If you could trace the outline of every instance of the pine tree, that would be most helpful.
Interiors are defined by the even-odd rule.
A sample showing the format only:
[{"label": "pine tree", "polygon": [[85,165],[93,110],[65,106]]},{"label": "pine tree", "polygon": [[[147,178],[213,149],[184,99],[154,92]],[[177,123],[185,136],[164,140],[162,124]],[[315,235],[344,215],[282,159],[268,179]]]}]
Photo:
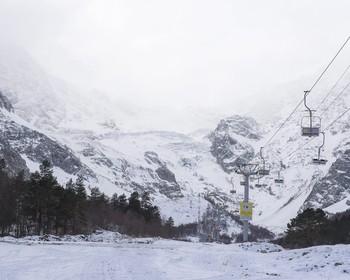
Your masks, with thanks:
[{"label": "pine tree", "polygon": [[327,230],[328,226],[328,221],[325,212],[321,209],[317,209],[307,208],[302,212],[298,214],[296,218],[292,219],[290,223],[287,224],[286,241],[290,243],[294,243],[296,247],[307,247],[322,244],[324,240],[324,235]]},{"label": "pine tree", "polygon": [[57,180],[53,175],[53,170],[51,165],[49,161],[44,160],[42,164],[39,166],[40,172],[36,172],[31,174],[30,186],[30,193],[31,191],[30,199],[32,207],[31,211],[30,211],[35,224],[36,230],[37,235],[49,233],[50,229],[51,229],[55,219],[55,212],[59,199],[56,192],[59,187]]},{"label": "pine tree", "polygon": [[117,200],[118,209],[123,212],[126,213],[128,209],[128,202],[127,198],[125,194],[123,194],[119,196]]},{"label": "pine tree", "polygon": [[109,209],[108,204],[109,200],[107,196],[102,192],[100,191],[98,187],[92,187],[94,188],[90,188],[90,195],[88,199],[89,214],[89,218],[90,224],[92,228],[101,227],[105,227],[107,224],[108,211]]},{"label": "pine tree", "polygon": [[74,204],[75,208],[73,214],[72,231],[74,234],[77,233],[82,233],[86,231],[87,219],[87,194],[84,185],[84,180],[82,176],[78,176],[74,185],[75,196],[75,200]]},{"label": "pine tree", "polygon": [[173,236],[174,226],[174,221],[172,217],[169,217],[166,221],[164,226],[165,236],[169,238],[169,237]]},{"label": "pine tree", "polygon": [[28,182],[25,180],[24,171],[20,171],[17,175],[12,181],[11,188],[15,193],[14,195],[16,202],[16,237],[24,236],[30,234],[30,227],[28,221],[29,217],[28,216],[28,209],[30,209],[28,198]]},{"label": "pine tree", "polygon": [[16,220],[16,209],[14,193],[10,186],[10,178],[5,173],[1,172],[0,173],[0,227],[1,231],[0,233],[1,235],[8,234],[10,230],[11,226]]},{"label": "pine tree", "polygon": [[138,192],[134,191],[130,196],[128,200],[129,201],[128,208],[130,210],[138,214],[142,214],[141,204],[140,200],[140,196]]},{"label": "pine tree", "polygon": [[151,200],[151,199],[148,192],[146,192],[142,195],[141,200],[141,211],[146,223],[149,222],[154,219],[157,219],[160,215],[157,207],[152,205]]}]

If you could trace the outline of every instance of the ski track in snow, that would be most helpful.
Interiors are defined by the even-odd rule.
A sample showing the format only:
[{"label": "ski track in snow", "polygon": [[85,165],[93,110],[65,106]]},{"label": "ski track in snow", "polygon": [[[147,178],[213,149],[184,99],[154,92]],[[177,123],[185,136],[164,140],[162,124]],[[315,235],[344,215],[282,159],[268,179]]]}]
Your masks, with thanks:
[{"label": "ski track in snow", "polygon": [[196,243],[162,240],[158,240],[151,244],[141,243],[116,243],[92,242],[79,243],[25,242],[0,242],[0,280],[78,279],[90,280],[95,279],[101,280],[120,279],[260,279],[350,279],[349,245],[323,246],[294,250],[285,250],[276,245],[264,243],[251,243],[226,245],[218,244]]}]

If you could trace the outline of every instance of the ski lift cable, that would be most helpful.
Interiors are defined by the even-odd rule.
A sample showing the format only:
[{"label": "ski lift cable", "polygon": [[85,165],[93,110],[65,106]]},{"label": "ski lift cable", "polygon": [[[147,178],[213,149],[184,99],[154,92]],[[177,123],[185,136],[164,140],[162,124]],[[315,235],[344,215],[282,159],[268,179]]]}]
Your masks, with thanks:
[{"label": "ski lift cable", "polygon": [[333,100],[322,113],[322,114],[319,115],[322,116],[334,103],[345,90],[350,86],[350,81],[343,89]]},{"label": "ski lift cable", "polygon": [[343,73],[337,81],[332,88],[324,98],[318,106],[315,111],[317,111],[324,102],[333,91],[343,77],[347,72],[349,70],[350,66],[350,64],[349,64],[345,71]]},{"label": "ski lift cable", "polygon": [[[330,124],[322,131],[323,133],[327,130],[341,118],[347,113],[350,111],[350,107],[346,110],[339,116]],[[298,151],[316,138],[311,138],[311,139],[286,156],[282,159],[282,161],[289,157],[293,154]]]},{"label": "ski lift cable", "polygon": [[311,92],[313,88],[314,88],[325,73],[331,65],[342,50],[350,39],[350,35],[336,54],[328,65],[316,81],[309,91],[310,92]]},{"label": "ski lift cable", "polygon": [[284,126],[295,112],[302,103],[303,101],[302,99],[292,112],[287,118],[281,125],[277,130],[270,138],[262,148],[264,149],[272,140],[277,134]]},{"label": "ski lift cable", "polygon": [[[319,116],[320,117],[328,110],[339,97],[350,85],[350,81],[343,89],[333,100],[323,111]],[[334,89],[347,71],[350,69],[350,64],[345,71],[334,85],[330,91],[327,95],[322,101],[319,105],[316,110],[317,111],[321,105]],[[302,137],[300,134],[299,130],[291,137],[290,137],[295,144],[296,142],[296,141]],[[288,145],[293,145],[293,143],[289,143],[287,141],[285,145],[280,148],[283,149]],[[298,135],[299,133],[299,137],[296,138],[294,137]]]},{"label": "ski lift cable", "polygon": [[[345,42],[343,44],[336,54],[324,70],[313,85],[307,93],[306,93],[305,97],[308,96],[329,68],[342,50],[348,42],[350,39],[350,35]],[[295,112],[303,102],[304,100],[303,98],[298,104],[287,118],[277,130],[266,143],[263,147],[263,149],[268,145],[277,134],[284,126]]]},{"label": "ski lift cable", "polygon": [[[292,145],[297,142],[295,141],[302,137],[300,134],[300,130],[299,128],[296,132],[296,134],[295,132],[291,138],[289,135],[289,139],[292,139],[293,143],[288,143],[288,141],[279,149],[282,150],[288,145]],[[295,138],[298,134],[299,136],[300,137]]]},{"label": "ski lift cable", "polygon": [[[312,86],[307,92],[305,95],[306,98],[311,92],[332,64],[339,54],[343,49],[350,39],[350,35],[338,51],[330,62],[321,74],[316,81]],[[299,107],[304,101],[304,99],[302,99],[297,105],[294,109],[286,119],[280,126],[277,130],[270,138],[262,148],[263,150],[266,146],[270,145],[269,144],[277,134],[284,126],[289,120]],[[258,153],[254,155],[253,159],[257,157],[260,154]],[[312,141],[308,141],[305,145],[310,142]],[[341,79],[340,77],[339,81]],[[321,104],[323,102],[322,100]],[[348,69],[345,71],[346,72]]]},{"label": "ski lift cable", "polygon": [[310,140],[305,143],[301,146],[297,148],[297,149],[290,153],[286,156],[283,158],[282,157],[282,161],[289,157],[293,154],[298,151],[306,145],[315,139],[317,138],[310,138]]},{"label": "ski lift cable", "polygon": [[323,130],[323,132],[327,130],[329,128],[341,118],[347,113],[350,111],[350,107],[346,110],[336,119],[329,125]]}]

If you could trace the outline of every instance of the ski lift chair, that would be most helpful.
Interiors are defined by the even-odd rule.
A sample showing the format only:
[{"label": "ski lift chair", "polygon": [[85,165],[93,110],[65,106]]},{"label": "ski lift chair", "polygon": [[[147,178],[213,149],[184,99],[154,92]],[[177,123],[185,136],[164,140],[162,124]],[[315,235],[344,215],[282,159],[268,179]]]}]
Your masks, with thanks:
[{"label": "ski lift chair", "polygon": [[310,91],[304,91],[304,104],[309,114],[308,116],[304,116],[301,120],[301,122],[302,136],[313,137],[318,136],[320,132],[321,122],[321,118],[317,116],[313,116],[313,110],[312,110],[307,106],[306,101],[306,97],[309,92]]},{"label": "ski lift chair", "polygon": [[321,124],[321,120],[320,117],[309,115],[311,116],[306,116],[302,118],[301,124],[302,132],[302,136],[312,137],[319,136]]},{"label": "ski lift chair", "polygon": [[312,163],[313,161],[313,164],[323,165],[327,163],[327,160],[322,158],[313,158]]},{"label": "ski lift chair", "polygon": [[265,165],[262,165],[262,168],[258,170],[258,175],[264,176],[269,175],[270,171],[270,170],[265,168]]},{"label": "ski lift chair", "polygon": [[278,176],[279,177],[275,178],[274,182],[277,184],[283,184],[284,182],[284,181],[283,177],[280,176],[280,172],[281,172],[283,167],[283,163],[281,161],[280,166],[280,170],[278,172]]},{"label": "ski lift chair", "polygon": [[317,158],[313,158],[312,161],[313,164],[324,165],[328,162],[327,161],[325,158],[321,158],[320,154],[321,152],[321,148],[324,146],[325,142],[325,134],[326,133],[322,132],[323,136],[323,141],[322,145],[318,148],[318,154]]},{"label": "ski lift chair", "polygon": [[278,178],[277,178],[273,181],[277,184],[283,184],[284,183],[284,179],[280,177]]},{"label": "ski lift chair", "polygon": [[233,181],[233,176],[231,179],[232,187],[232,189],[230,191],[231,194],[235,194],[236,192]]},{"label": "ski lift chair", "polygon": [[261,167],[258,168],[257,175],[264,176],[269,175],[270,171],[270,170],[266,168],[265,160],[263,156],[262,155],[262,151],[263,147],[261,147],[260,150],[260,157],[262,161]]},{"label": "ski lift chair", "polygon": [[257,183],[255,185],[256,188],[261,188],[263,185],[258,181],[264,176],[260,176],[254,179],[257,179]]}]

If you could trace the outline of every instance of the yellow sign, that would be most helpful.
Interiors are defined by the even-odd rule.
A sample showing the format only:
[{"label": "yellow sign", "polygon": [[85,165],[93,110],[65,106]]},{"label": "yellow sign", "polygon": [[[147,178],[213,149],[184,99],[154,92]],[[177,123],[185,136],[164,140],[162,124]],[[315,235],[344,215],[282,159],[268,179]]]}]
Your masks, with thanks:
[{"label": "yellow sign", "polygon": [[240,219],[243,220],[252,220],[252,215],[253,203],[247,202],[241,202],[240,205]]}]

